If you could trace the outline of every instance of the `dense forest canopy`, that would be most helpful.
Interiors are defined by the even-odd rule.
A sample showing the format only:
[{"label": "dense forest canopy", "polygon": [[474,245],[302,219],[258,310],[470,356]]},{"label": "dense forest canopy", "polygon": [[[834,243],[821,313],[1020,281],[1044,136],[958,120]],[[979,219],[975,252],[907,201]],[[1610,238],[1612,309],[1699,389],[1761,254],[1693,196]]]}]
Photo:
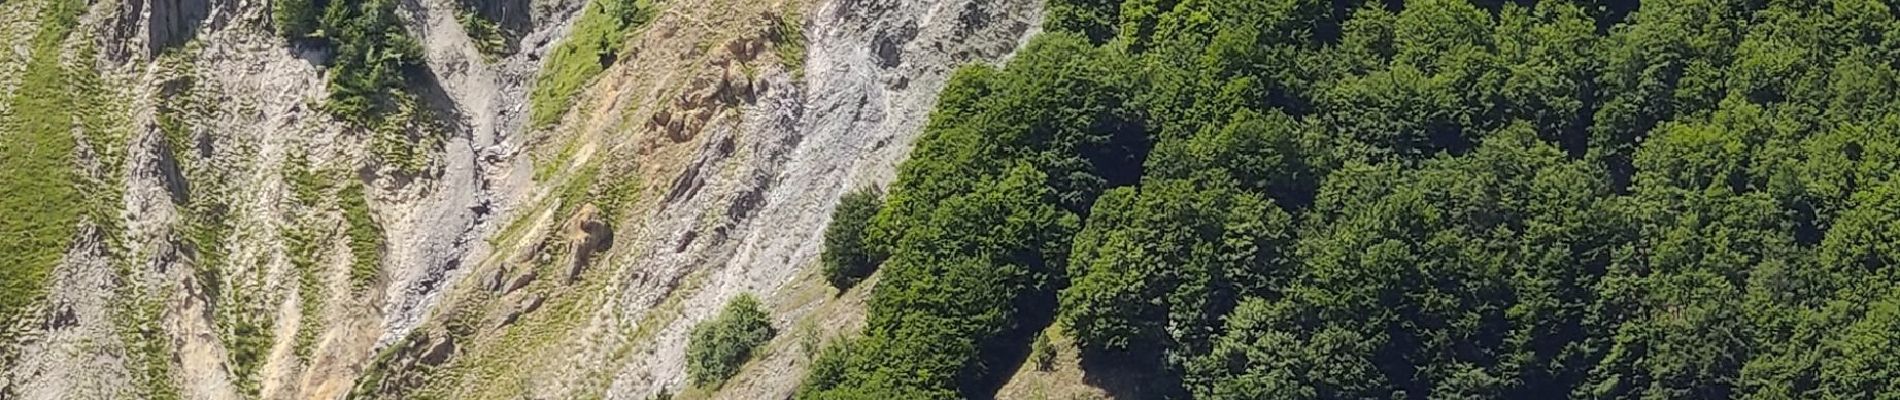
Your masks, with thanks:
[{"label": "dense forest canopy", "polygon": [[1034,333],[1054,324],[1077,340],[1086,365],[1140,369],[1150,387],[1139,398],[1264,399],[1327,398],[1900,398],[1900,179],[1900,107],[1895,95],[1900,46],[1899,2],[1876,0],[1657,0],[1639,4],[1553,1],[1051,0],[1043,33],[1002,67],[973,66],[955,74],[921,140],[880,206],[851,205],[826,246],[881,262],[865,332],[817,361],[801,399],[988,398],[1024,358]]}]

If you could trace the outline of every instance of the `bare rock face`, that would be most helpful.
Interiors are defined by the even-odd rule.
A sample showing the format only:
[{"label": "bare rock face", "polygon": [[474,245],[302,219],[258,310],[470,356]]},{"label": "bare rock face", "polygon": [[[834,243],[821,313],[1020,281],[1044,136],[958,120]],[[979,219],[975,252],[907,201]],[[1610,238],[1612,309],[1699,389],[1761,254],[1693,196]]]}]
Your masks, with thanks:
[{"label": "bare rock face", "polygon": [[[130,32],[122,32],[111,39],[126,42],[121,44],[138,44],[144,58],[154,58],[166,49],[183,44],[197,37],[200,31],[207,28],[215,29],[224,25],[235,10],[230,0],[127,0],[120,12],[120,29],[130,29]],[[213,16],[214,11],[220,11],[228,15]]]},{"label": "bare rock face", "polygon": [[499,325],[504,326],[511,325],[521,317],[527,314],[538,310],[545,301],[545,297],[539,294],[530,294],[519,301],[508,313],[503,319]]},{"label": "bare rock face", "polygon": [[517,276],[510,280],[507,286],[502,291],[503,294],[512,293],[525,287],[537,278],[537,273],[532,269],[527,269]]},{"label": "bare rock face", "polygon": [[454,353],[456,346],[455,341],[453,336],[444,336],[428,347],[428,350],[421,355],[418,361],[422,364],[429,365],[440,365],[447,361]]},{"label": "bare rock face", "polygon": [[[768,74],[753,82],[689,84],[670,112],[658,112],[648,125],[676,141],[695,140],[701,144],[663,197],[663,209],[644,223],[640,236],[626,241],[642,256],[625,269],[643,274],[620,290],[622,312],[632,316],[653,308],[668,295],[680,296],[683,306],[677,322],[658,327],[648,356],[636,357],[619,370],[608,390],[609,398],[636,399],[685,388],[683,357],[691,324],[716,314],[719,306],[740,293],[770,294],[785,286],[815,262],[832,209],[843,194],[860,185],[888,185],[923,128],[950,73],[968,63],[1002,62],[1039,29],[1043,2],[1035,0],[821,0],[805,11],[801,25],[807,45],[801,80],[797,74]],[[803,375],[792,370],[721,389],[719,398],[787,398]],[[722,94],[745,99],[740,123],[699,125],[698,109],[717,108]],[[672,293],[683,278],[703,273],[706,281],[691,293]],[[728,44],[724,52],[745,57],[758,54],[751,43]],[[794,319],[807,310],[794,310],[774,318]]]},{"label": "bare rock face", "polygon": [[146,37],[148,54],[155,55],[165,48],[187,41],[194,37],[199,26],[210,13],[209,0],[144,0],[145,4],[149,5],[148,12]]},{"label": "bare rock face", "polygon": [[[807,0],[774,3],[773,10],[796,9],[802,67],[778,68],[785,38],[756,28],[786,19],[756,6],[722,21],[754,21],[737,32],[710,25],[704,47],[691,52],[692,69],[650,74],[671,83],[650,91],[611,94],[656,103],[609,134],[650,134],[680,150],[651,162],[680,164],[651,179],[675,185],[653,190],[654,208],[626,216],[587,204],[537,222],[529,250],[491,243],[506,221],[538,203],[539,188],[523,150],[537,146],[527,125],[527,99],[548,51],[570,33],[573,17],[588,0],[404,0],[399,16],[425,52],[426,101],[447,115],[432,172],[399,179],[363,163],[366,141],[320,109],[329,73],[308,53],[270,33],[270,0],[98,0],[80,30],[96,33],[108,87],[124,93],[127,167],[95,174],[124,186],[123,231],[109,236],[132,245],[128,254],[113,254],[105,233],[75,244],[55,274],[51,295],[17,362],[0,368],[0,399],[139,398],[145,366],[128,360],[150,345],[184,398],[344,398],[383,354],[391,377],[374,385],[409,386],[482,350],[492,332],[430,325],[450,292],[465,287],[495,302],[476,316],[486,327],[568,310],[575,292],[604,286],[579,343],[593,375],[554,371],[535,377],[532,398],[639,398],[683,388],[685,332],[739,292],[771,294],[811,265],[837,197],[856,186],[887,183],[915,140],[950,72],[964,63],[998,63],[1038,29],[1041,0]],[[386,247],[377,284],[353,288],[349,253],[333,206],[300,203],[288,177],[292,159],[362,185]],[[233,227],[221,286],[197,288],[193,269],[178,241],[196,203],[220,203]],[[515,52],[495,58],[482,53],[456,18],[466,3],[519,37]],[[159,104],[185,104],[191,130],[217,147],[172,149],[160,127]],[[786,398],[802,373],[788,369],[721,395],[733,398]],[[681,304],[648,338],[614,337],[669,297]],[[234,314],[274,322],[253,338],[230,338]],[[612,340],[641,340],[647,357],[609,358],[620,345]],[[32,21],[18,12],[20,0],[0,0],[0,22]],[[18,48],[31,30],[0,28],[0,47]],[[14,85],[15,60],[0,55],[0,93]],[[174,52],[193,72],[168,71],[155,58]],[[136,300],[145,314],[121,316],[120,300]],[[262,360],[241,370],[233,354],[261,354]],[[600,285],[577,285],[584,275],[611,277]],[[289,242],[292,235],[312,241],[307,254]],[[664,1],[667,7],[701,6],[701,1]],[[622,69],[656,68],[627,62]],[[207,185],[205,170],[220,178]]]}]

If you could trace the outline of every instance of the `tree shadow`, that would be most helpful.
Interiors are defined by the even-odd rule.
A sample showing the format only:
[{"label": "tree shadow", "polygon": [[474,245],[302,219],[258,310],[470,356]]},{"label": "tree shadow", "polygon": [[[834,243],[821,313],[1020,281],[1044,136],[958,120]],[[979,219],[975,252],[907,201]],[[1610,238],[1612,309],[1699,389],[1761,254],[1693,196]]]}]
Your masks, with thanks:
[{"label": "tree shadow", "polygon": [[1187,399],[1180,374],[1169,367],[1163,348],[1149,347],[1123,351],[1083,350],[1080,357],[1084,383],[1103,391],[1118,399]]},{"label": "tree shadow", "polygon": [[980,344],[978,361],[967,366],[958,378],[958,391],[962,398],[977,400],[992,400],[1029,358],[1033,338],[1053,323],[1057,304],[1055,290],[1036,290],[1018,297],[1015,302],[1017,323]]},{"label": "tree shadow", "polygon": [[405,80],[408,84],[408,88],[416,97],[418,102],[427,113],[429,119],[439,122],[449,138],[473,139],[472,129],[467,120],[467,114],[454,99],[443,84],[436,70],[425,63],[417,66],[406,74]]}]

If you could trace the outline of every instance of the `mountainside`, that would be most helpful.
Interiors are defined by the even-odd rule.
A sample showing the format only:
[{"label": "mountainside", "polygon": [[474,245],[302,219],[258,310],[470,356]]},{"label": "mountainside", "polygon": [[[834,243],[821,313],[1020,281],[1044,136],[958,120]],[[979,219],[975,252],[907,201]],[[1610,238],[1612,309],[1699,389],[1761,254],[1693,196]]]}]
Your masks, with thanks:
[{"label": "mountainside", "polygon": [[1900,79],[1900,3],[1872,0],[1463,1],[1153,0],[0,0],[0,400],[13,399],[1100,399],[1900,399]]},{"label": "mountainside", "polygon": [[[5,143],[7,266],[0,398],[636,398],[687,390],[684,348],[689,328],[744,292],[764,297],[787,329],[830,298],[804,297],[830,207],[847,188],[887,183],[919,130],[949,72],[964,63],[998,61],[1037,29],[1040,5],[1030,1],[657,1],[635,0],[371,1],[12,0],[0,5],[0,143]],[[789,350],[760,378],[716,394],[730,399],[788,395],[799,381]],[[813,341],[844,333],[827,328],[800,331]]]}]

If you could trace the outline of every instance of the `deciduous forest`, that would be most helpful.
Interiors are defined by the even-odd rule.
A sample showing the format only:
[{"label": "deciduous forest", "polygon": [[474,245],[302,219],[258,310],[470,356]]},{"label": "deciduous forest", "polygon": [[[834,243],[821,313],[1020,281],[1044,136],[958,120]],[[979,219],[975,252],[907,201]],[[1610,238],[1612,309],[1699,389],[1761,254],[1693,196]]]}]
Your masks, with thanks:
[{"label": "deciduous forest", "polygon": [[1751,398],[1900,399],[1900,142],[1897,2],[1876,0],[1660,0],[1637,3],[1572,1],[1051,0],[1042,33],[1002,66],[969,66],[955,73],[918,145],[889,188],[856,193],[832,222],[824,259],[831,283],[847,288],[876,270],[865,330],[817,359],[798,397],[805,399],[985,398],[1023,361],[1036,334],[1051,325],[1074,337],[1085,364],[1135,370],[1157,397],[1208,399]]}]

